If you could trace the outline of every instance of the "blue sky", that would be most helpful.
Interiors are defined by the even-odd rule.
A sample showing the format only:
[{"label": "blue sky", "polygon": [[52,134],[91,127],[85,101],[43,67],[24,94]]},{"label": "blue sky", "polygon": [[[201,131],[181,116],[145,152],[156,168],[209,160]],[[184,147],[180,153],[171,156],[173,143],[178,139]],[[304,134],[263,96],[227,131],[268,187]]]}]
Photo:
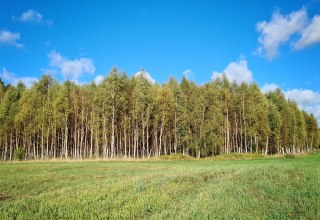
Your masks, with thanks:
[{"label": "blue sky", "polygon": [[59,80],[71,79],[79,83],[89,82],[101,78],[100,75],[105,75],[115,66],[132,76],[142,68],[146,70],[149,78],[163,84],[171,75],[181,79],[184,74],[190,79],[200,84],[220,76],[224,71],[231,80],[251,82],[256,82],[264,89],[273,89],[277,86],[281,87],[289,98],[295,99],[301,108],[314,113],[320,120],[320,33],[320,0],[300,1],[281,0],[257,1],[141,1],[134,0],[120,1],[66,1],[40,0],[36,1],[0,0],[0,76],[5,82],[14,84],[21,80],[29,85],[40,77],[42,73],[50,73]]}]

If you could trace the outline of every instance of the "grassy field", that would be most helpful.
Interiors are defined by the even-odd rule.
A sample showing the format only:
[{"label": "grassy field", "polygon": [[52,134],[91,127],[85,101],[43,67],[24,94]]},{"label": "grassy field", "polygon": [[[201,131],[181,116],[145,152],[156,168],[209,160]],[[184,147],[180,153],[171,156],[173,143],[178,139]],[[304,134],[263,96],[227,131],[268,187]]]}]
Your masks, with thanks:
[{"label": "grassy field", "polygon": [[320,154],[315,154],[302,157],[292,158],[266,158],[230,160],[155,161],[111,162],[98,161],[72,162],[38,162],[0,163],[0,219],[320,219]]}]

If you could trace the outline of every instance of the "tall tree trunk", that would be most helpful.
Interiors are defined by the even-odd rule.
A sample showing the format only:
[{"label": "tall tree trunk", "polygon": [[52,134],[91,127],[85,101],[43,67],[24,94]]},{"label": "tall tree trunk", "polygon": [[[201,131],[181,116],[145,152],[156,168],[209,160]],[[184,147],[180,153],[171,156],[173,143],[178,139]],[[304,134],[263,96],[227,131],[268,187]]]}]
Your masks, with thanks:
[{"label": "tall tree trunk", "polygon": [[245,152],[248,153],[247,140],[246,126],[245,111],[244,100],[244,96],[243,94],[242,105],[242,113],[243,119],[244,133],[245,135],[244,140],[245,148]]},{"label": "tall tree trunk", "polygon": [[164,116],[162,116],[161,124],[160,129],[159,144],[159,149],[158,156],[160,156],[161,155],[162,143],[163,127]]},{"label": "tall tree trunk", "polygon": [[227,135],[226,140],[227,142],[226,147],[226,151],[227,155],[229,153],[230,145],[230,135],[229,120],[229,111],[227,107],[226,111],[227,115],[226,116],[226,129]]},{"label": "tall tree trunk", "polygon": [[44,157],[44,128],[42,124],[41,129],[41,158],[43,161]]},{"label": "tall tree trunk", "polygon": [[265,150],[265,155],[269,154],[268,153],[269,139],[269,137],[267,136]]},{"label": "tall tree trunk", "polygon": [[175,155],[177,152],[177,140],[178,142],[177,137],[177,113],[175,109],[174,127],[174,145]]},{"label": "tall tree trunk", "polygon": [[13,158],[12,159],[13,153],[13,134],[11,131],[10,135],[10,139],[9,150],[10,148],[9,156],[10,162]]},{"label": "tall tree trunk", "polygon": [[115,140],[115,106],[114,106],[115,104],[113,99],[112,114],[112,129],[111,144],[111,158],[115,157],[114,156]]},{"label": "tall tree trunk", "polygon": [[6,134],[5,136],[5,148],[4,159],[6,162],[7,158],[8,145],[8,141],[7,138],[8,138]]},{"label": "tall tree trunk", "polygon": [[146,146],[147,144],[147,157],[149,158],[150,157],[149,148],[149,113],[148,115],[146,129],[148,130],[146,131],[147,135]]},{"label": "tall tree trunk", "polygon": [[125,115],[124,130],[123,128],[124,132],[124,155],[126,159],[127,157],[127,132],[126,127],[127,123],[126,120],[127,120]]},{"label": "tall tree trunk", "polygon": [[90,128],[90,152],[89,156],[90,154],[90,159],[92,159],[93,153],[93,135],[94,137],[93,130],[93,125],[91,125]]},{"label": "tall tree trunk", "polygon": [[49,131],[50,133],[49,128],[47,132],[46,143],[46,159],[49,159],[50,155],[49,154]]},{"label": "tall tree trunk", "polygon": [[99,145],[99,140],[97,128],[96,127],[95,138],[95,144],[96,148],[95,153],[96,159],[100,158],[100,154],[99,150],[100,152]]},{"label": "tall tree trunk", "polygon": [[105,158],[106,159],[108,155],[107,148],[107,132],[106,123],[106,119],[104,115],[103,117],[103,158]]},{"label": "tall tree trunk", "polygon": [[64,139],[65,149],[65,158],[68,158],[68,117],[66,114],[65,119],[65,135]]},{"label": "tall tree trunk", "polygon": [[134,134],[133,138],[134,144],[133,142],[134,148],[133,150],[134,158],[135,159],[137,155],[137,138],[138,134],[137,136],[138,130],[138,126],[136,121],[136,124],[134,126],[134,132],[133,136]]},{"label": "tall tree trunk", "polygon": [[143,119],[142,120],[142,158],[146,157],[145,156],[145,123]]}]

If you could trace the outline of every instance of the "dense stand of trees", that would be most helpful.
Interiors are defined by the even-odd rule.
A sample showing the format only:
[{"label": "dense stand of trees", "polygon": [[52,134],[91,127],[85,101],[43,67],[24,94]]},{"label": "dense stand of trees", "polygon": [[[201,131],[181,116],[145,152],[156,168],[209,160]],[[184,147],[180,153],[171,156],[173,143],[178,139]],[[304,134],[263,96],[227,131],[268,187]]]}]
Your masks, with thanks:
[{"label": "dense stand of trees", "polygon": [[319,132],[316,117],[298,109],[297,104],[291,100],[287,100],[280,89],[264,94],[260,90],[256,84],[238,84],[229,82],[225,77],[202,85],[197,85],[183,77],[181,83],[172,78],[163,85],[153,84],[146,80],[142,75],[130,78],[124,73],[113,69],[107,77],[99,84],[77,85],[69,81],[60,84],[49,75],[45,75],[28,90],[21,82],[16,86],[4,85],[0,79],[0,159],[5,160],[12,160],[15,150],[23,148],[26,152],[26,159],[69,158],[86,158],[145,157],[176,153],[181,153],[199,157],[236,152],[248,153],[259,152],[264,154],[277,153],[293,153],[305,151],[319,147]]}]

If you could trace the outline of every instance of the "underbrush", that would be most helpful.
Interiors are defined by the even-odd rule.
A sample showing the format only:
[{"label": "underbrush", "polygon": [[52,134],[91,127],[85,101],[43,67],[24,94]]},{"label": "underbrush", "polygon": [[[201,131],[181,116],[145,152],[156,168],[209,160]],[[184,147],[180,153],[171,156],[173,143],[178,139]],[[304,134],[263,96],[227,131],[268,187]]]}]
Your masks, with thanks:
[{"label": "underbrush", "polygon": [[[309,155],[320,155],[320,150],[315,150],[308,153],[283,154],[276,154],[268,155],[257,153],[234,153],[224,154],[206,157],[200,159],[189,155],[180,154],[180,153],[168,155],[154,156],[142,158],[125,157],[103,158],[94,158],[90,159],[86,158],[82,159],[68,158],[61,158],[39,159],[35,160],[31,159],[22,161],[23,163],[46,162],[66,162],[70,163],[85,162],[107,162],[105,161],[114,162],[132,162],[155,161],[180,161],[203,160],[244,160],[272,158],[290,158],[305,157]],[[17,156],[17,159],[13,161],[0,161],[0,163],[12,162],[15,163],[21,163],[21,161]]]},{"label": "underbrush", "polygon": [[213,156],[205,158],[207,160],[248,160],[253,159],[266,158],[270,156],[256,153],[252,154],[248,153],[249,154],[241,153],[231,153],[229,154],[225,154]]},{"label": "underbrush", "polygon": [[179,160],[183,161],[190,160],[195,160],[197,159],[191,156],[180,154],[172,154],[170,155],[162,155],[158,157],[149,158],[151,159],[149,160],[164,161],[172,161]]}]

